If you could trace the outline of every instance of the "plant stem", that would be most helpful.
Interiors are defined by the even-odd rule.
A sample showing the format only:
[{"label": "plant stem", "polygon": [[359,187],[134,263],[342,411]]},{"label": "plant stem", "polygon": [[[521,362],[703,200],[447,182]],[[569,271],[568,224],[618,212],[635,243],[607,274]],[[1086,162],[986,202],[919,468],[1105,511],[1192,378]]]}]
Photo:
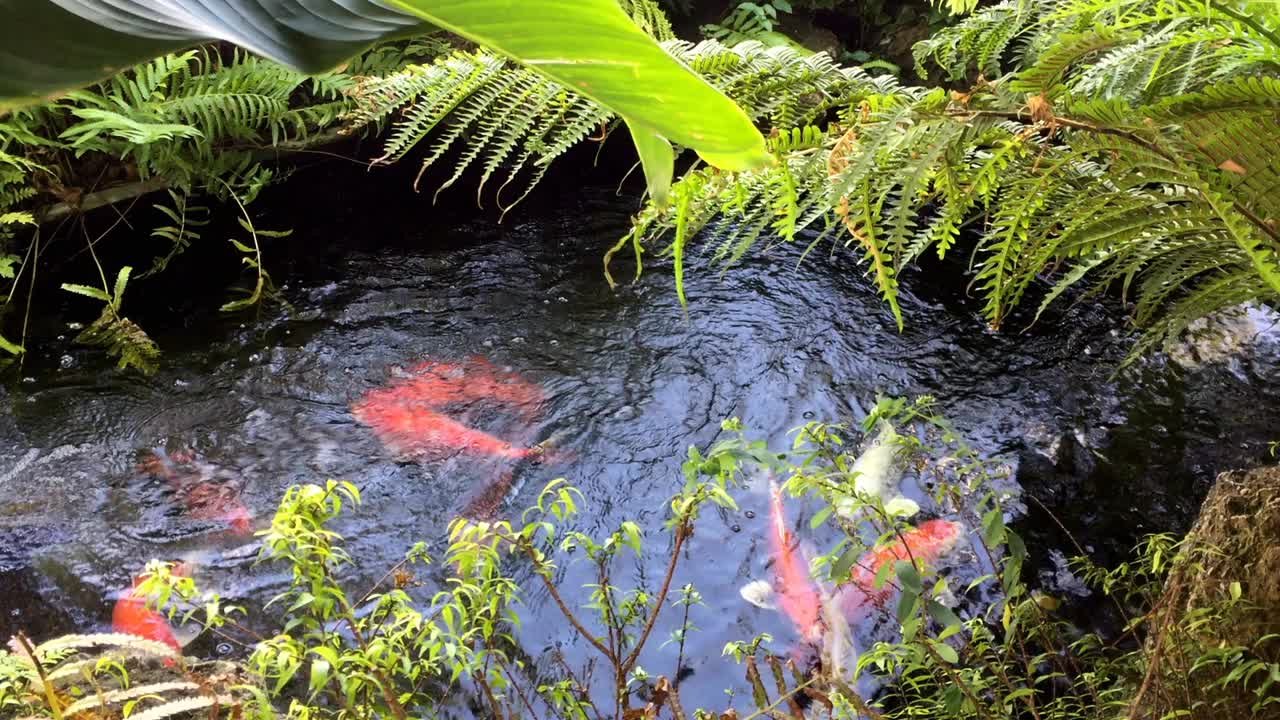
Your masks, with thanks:
[{"label": "plant stem", "polygon": [[674,679],[672,683],[673,687],[678,685],[680,681],[680,672],[683,665],[683,656],[687,634],[689,626],[688,620],[690,609],[689,595],[687,591],[691,590],[692,585],[685,585],[685,603],[680,634],[677,662],[673,676]]},{"label": "plant stem", "polygon": [[43,689],[51,712],[55,720],[62,720],[63,716],[61,704],[44,668],[37,655],[34,648],[25,634],[20,631],[15,637],[26,653],[41,680],[41,685]]},{"label": "plant stem", "polygon": [[[374,666],[372,672],[387,704],[388,708],[397,720],[407,720],[407,713],[394,693],[394,686],[381,668]],[[339,593],[337,598],[342,607],[344,619],[354,638],[363,652],[368,653],[368,644],[356,621],[354,611],[343,594]],[[327,581],[334,586],[338,585],[325,568],[324,572]]]},{"label": "plant stem", "polygon": [[568,620],[578,633],[612,663],[617,661],[609,649],[586,629],[567,605],[550,578],[550,570],[538,558],[532,547],[521,537],[511,537],[510,541],[520,547],[535,564],[535,572],[542,580],[563,616]]},{"label": "plant stem", "polygon": [[657,618],[666,602],[675,570],[679,560],[680,552],[685,541],[692,533],[692,529],[687,518],[677,527],[674,545],[660,592],[653,609],[650,614],[643,631],[631,653],[621,665],[624,674],[632,669],[648,639],[656,622]]},{"label": "plant stem", "polygon": [[1250,16],[1246,14],[1238,12],[1221,3],[1210,0],[1207,4],[1216,10],[1248,26],[1265,37],[1275,46],[1280,47],[1280,36],[1259,23]]}]

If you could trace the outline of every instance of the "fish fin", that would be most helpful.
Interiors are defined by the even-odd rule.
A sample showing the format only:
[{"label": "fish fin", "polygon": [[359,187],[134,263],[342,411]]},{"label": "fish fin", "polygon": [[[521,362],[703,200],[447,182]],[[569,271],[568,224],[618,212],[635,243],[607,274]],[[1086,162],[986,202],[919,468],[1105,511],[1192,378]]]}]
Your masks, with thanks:
[{"label": "fish fin", "polygon": [[739,592],[742,598],[754,606],[768,610],[777,610],[777,605],[774,599],[775,592],[771,583],[763,580],[755,580],[741,587]]}]

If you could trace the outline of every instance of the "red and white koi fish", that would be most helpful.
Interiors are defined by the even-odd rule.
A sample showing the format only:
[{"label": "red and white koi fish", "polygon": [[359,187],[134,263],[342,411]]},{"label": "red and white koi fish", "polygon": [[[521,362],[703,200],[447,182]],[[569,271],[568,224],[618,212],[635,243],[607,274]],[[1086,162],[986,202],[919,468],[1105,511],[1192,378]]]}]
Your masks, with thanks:
[{"label": "red and white koi fish", "polygon": [[790,530],[784,509],[781,489],[775,481],[771,480],[770,532],[769,538],[776,582],[775,587],[778,607],[791,619],[804,642],[815,643],[820,641],[823,633],[822,606],[818,588],[811,578],[808,564],[798,551],[798,540]]},{"label": "red and white koi fish", "polygon": [[[157,611],[147,607],[147,596],[138,590],[147,576],[145,574],[134,577],[131,588],[122,595],[113,608],[112,621],[113,632],[133,635],[166,644],[179,652],[185,643],[180,640],[166,617]],[[188,575],[191,569],[184,564],[180,563],[173,568],[174,575]]]},{"label": "red and white koi fish", "polygon": [[845,616],[854,619],[862,617],[873,607],[883,607],[892,595],[894,588],[889,582],[879,589],[874,587],[874,580],[884,566],[903,560],[912,560],[918,565],[931,565],[954,548],[962,533],[962,525],[943,519],[933,519],[921,523],[886,544],[868,551],[858,562],[849,581],[841,585],[836,591],[834,599],[843,610]]},{"label": "red and white koi fish", "polygon": [[169,453],[163,447],[154,449],[136,466],[139,472],[157,476],[166,481],[189,517],[225,523],[238,533],[249,533],[252,529],[253,515],[241,500],[239,490],[215,479],[209,465],[198,463],[194,451],[186,450]]},{"label": "red and white koi fish", "polygon": [[[861,619],[873,608],[884,606],[895,590],[890,582],[880,589],[874,588],[874,579],[886,565],[902,560],[914,560],[917,564],[931,565],[954,548],[962,533],[961,524],[941,519],[928,520],[884,545],[870,550],[861,557],[854,569],[852,577],[832,592],[824,591],[810,577],[807,563],[798,550],[798,543],[787,522],[780,488],[772,481],[769,535],[775,578],[775,583],[760,581],[749,583],[740,590],[744,599],[760,607],[780,609],[793,623],[802,638],[802,645],[812,650],[822,649],[825,654],[845,654],[840,648],[847,638],[829,636],[849,633],[848,623]],[[835,663],[841,658],[830,658]]]}]

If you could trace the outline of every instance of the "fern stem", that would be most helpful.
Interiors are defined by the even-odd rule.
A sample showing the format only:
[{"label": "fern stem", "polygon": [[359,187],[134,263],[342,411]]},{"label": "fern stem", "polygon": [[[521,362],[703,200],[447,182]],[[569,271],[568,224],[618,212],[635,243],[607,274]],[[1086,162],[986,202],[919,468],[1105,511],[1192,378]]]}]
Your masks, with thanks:
[{"label": "fern stem", "polygon": [[30,641],[23,632],[19,632],[15,637],[29,658],[41,680],[41,685],[44,691],[49,708],[54,720],[63,720],[62,707],[47,673],[37,655],[35,648],[31,645]]},{"label": "fern stem", "polygon": [[1246,25],[1268,39],[1274,45],[1280,48],[1280,35],[1278,35],[1258,22],[1248,15],[1240,13],[1228,7],[1221,3],[1210,0],[1207,4],[1214,9]]}]

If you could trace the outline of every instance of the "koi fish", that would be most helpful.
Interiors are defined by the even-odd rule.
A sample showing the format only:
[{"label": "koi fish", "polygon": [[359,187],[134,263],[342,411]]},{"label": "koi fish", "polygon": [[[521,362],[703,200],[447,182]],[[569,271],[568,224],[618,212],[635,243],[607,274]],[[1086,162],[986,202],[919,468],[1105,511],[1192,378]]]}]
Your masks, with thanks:
[{"label": "koi fish", "polygon": [[962,525],[943,519],[933,519],[924,522],[887,544],[870,550],[857,562],[851,580],[837,588],[834,599],[843,610],[846,617],[857,618],[865,614],[871,606],[883,607],[892,595],[893,587],[887,583],[884,587],[876,589],[873,581],[886,565],[902,560],[913,560],[918,564],[931,565],[954,548],[962,534]]},{"label": "koi fish", "polygon": [[[892,514],[904,517],[914,516],[919,510],[918,504],[900,495],[898,488],[904,470],[900,457],[901,447],[898,440],[899,436],[891,424],[881,421],[875,438],[851,466],[850,472],[854,477],[854,493],[864,499],[878,498]],[[842,517],[855,521],[860,520],[857,499],[853,497],[843,497],[836,500],[836,512]]]},{"label": "koi fish", "polygon": [[411,368],[386,387],[368,392],[352,409],[357,420],[371,427],[384,445],[400,455],[442,455],[460,452],[517,460],[542,457],[542,448],[520,447],[446,416],[445,411],[462,404],[483,401],[496,403],[507,409],[515,409],[528,421],[543,401],[542,389],[512,372],[500,369],[482,358],[473,357],[461,363],[425,362]]},{"label": "koi fish", "polygon": [[[143,574],[135,577],[129,591],[122,595],[113,608],[112,619],[112,632],[130,634],[166,644],[179,652],[186,642],[181,641],[165,616],[155,610],[148,608],[146,595],[140,592],[139,588],[147,576]],[[191,571],[184,563],[173,568],[174,574],[185,575]],[[186,638],[187,643],[192,638]],[[173,664],[170,659],[167,664]]]},{"label": "koi fish", "polygon": [[507,408],[520,410],[525,417],[538,410],[544,400],[542,386],[527,381],[517,373],[500,368],[482,357],[473,356],[461,363],[446,363],[438,361],[427,361],[411,368],[407,380],[417,398],[426,401],[434,400],[437,410],[448,404],[490,401],[498,403]]},{"label": "koi fish", "polygon": [[775,481],[771,480],[770,532],[769,537],[776,581],[777,605],[792,621],[805,642],[814,643],[820,641],[823,631],[821,602],[816,584],[811,579],[808,565],[798,553],[798,542],[789,527],[784,510],[781,489]]},{"label": "koi fish", "polygon": [[239,498],[239,493],[224,484],[205,482],[181,490],[180,495],[185,506],[189,517],[206,520],[211,520],[225,523],[239,533],[249,533],[252,529],[252,514]]},{"label": "koi fish", "polygon": [[442,414],[406,404],[380,402],[376,398],[354,405],[353,413],[357,420],[371,427],[385,445],[398,454],[411,455],[427,455],[461,451],[476,454],[515,459],[540,457],[544,451],[537,447],[517,447],[490,434],[467,426]]},{"label": "koi fish", "polygon": [[213,473],[197,464],[195,452],[188,450],[169,453],[163,448],[154,448],[137,466],[137,471],[164,479],[183,506],[185,514],[192,518],[222,522],[241,534],[252,531],[252,514],[241,500],[239,491],[222,482],[204,479]]},{"label": "koi fish", "polygon": [[791,619],[806,641],[814,642],[823,638],[823,631],[843,623],[833,622],[832,609],[840,609],[841,618],[856,620],[863,616],[871,606],[883,606],[890,598],[894,588],[890,585],[877,589],[874,580],[886,565],[901,560],[912,560],[929,566],[953,549],[961,536],[962,525],[942,519],[925,521],[888,544],[867,551],[855,566],[851,579],[831,592],[822,590],[809,578],[806,565],[794,550],[795,542],[782,513],[780,491],[773,489],[770,534],[777,584],[759,580],[748,583],[740,589],[741,596],[752,604],[765,609],[780,609]]}]

